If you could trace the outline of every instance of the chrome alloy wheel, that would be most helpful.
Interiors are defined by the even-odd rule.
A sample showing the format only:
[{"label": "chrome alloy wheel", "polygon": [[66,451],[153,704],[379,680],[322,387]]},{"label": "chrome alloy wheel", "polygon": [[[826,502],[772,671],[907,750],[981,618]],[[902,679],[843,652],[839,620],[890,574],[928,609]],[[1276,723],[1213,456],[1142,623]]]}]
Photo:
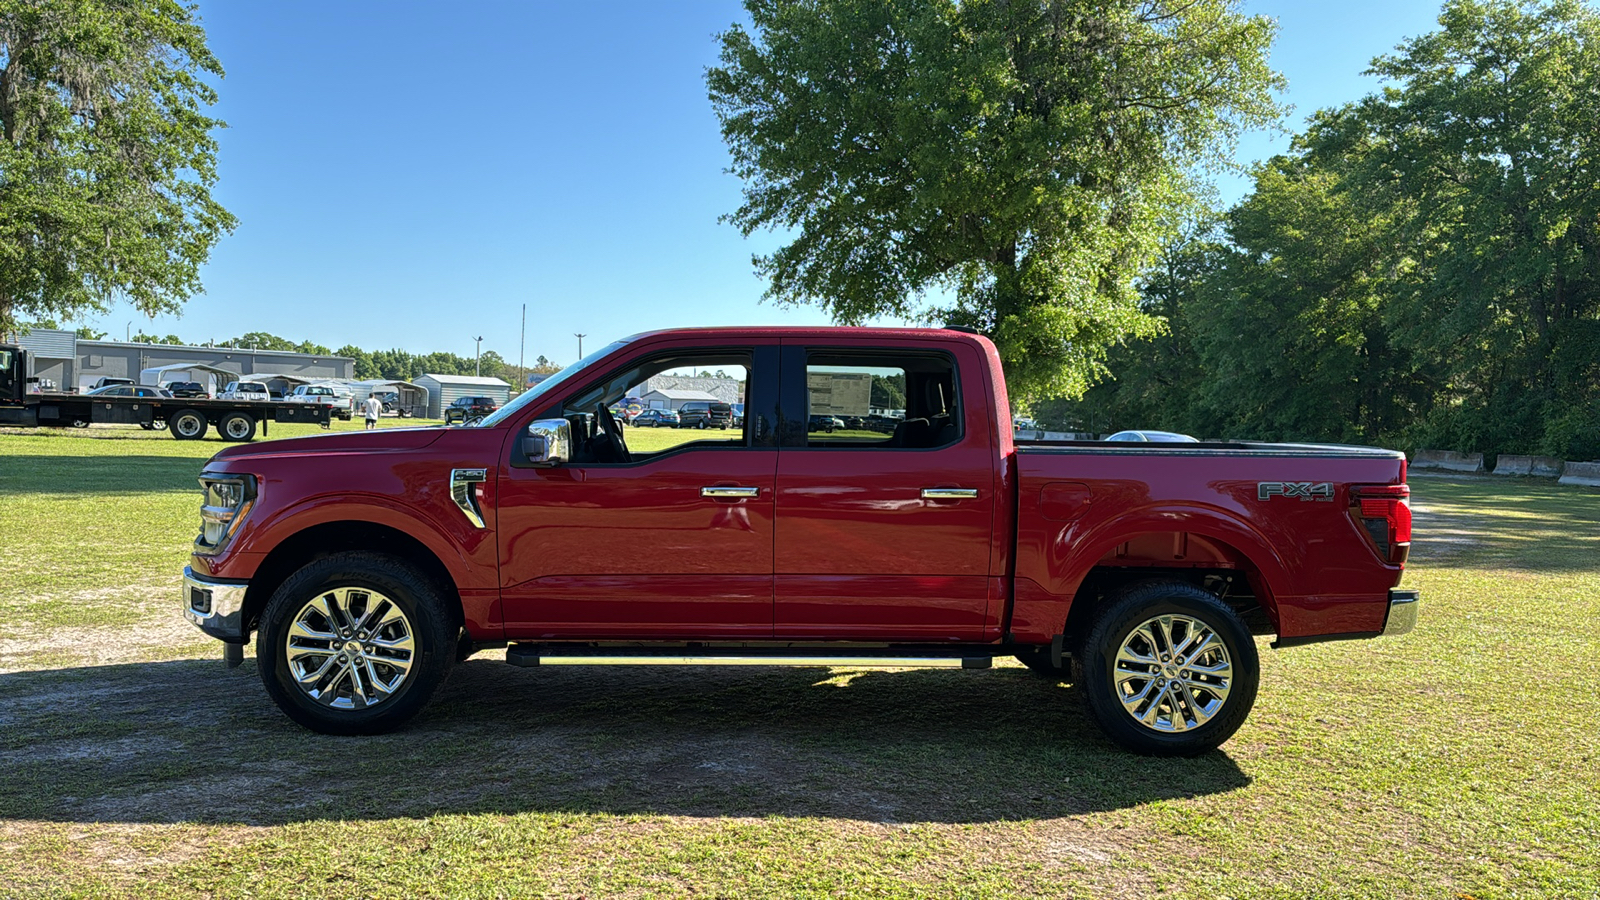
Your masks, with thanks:
[{"label": "chrome alloy wheel", "polygon": [[366,588],[344,587],[322,592],[300,608],[285,637],[285,657],[294,680],[303,693],[320,704],[337,709],[363,709],[384,702],[401,687],[410,673],[416,652],[413,626],[399,606],[381,593]]},{"label": "chrome alloy wheel", "polygon": [[1226,703],[1233,680],[1233,664],[1220,636],[1206,622],[1186,615],[1162,615],[1149,619],[1131,631],[1116,653],[1114,678],[1117,694],[1124,710],[1142,726],[1159,732],[1170,733],[1189,731],[1210,721]]}]

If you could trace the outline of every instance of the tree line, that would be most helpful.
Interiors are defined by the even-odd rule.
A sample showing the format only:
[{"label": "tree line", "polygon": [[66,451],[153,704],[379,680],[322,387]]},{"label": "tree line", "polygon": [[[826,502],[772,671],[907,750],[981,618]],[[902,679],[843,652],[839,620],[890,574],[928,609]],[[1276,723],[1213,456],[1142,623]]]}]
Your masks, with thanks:
[{"label": "tree line", "polygon": [[1078,399],[1063,398],[1036,405],[1035,413],[1053,425],[1095,432],[1130,427],[1169,428],[1202,437],[1333,441],[1493,453],[1540,453],[1568,459],[1600,459],[1600,14],[1577,0],[1535,3],[1458,1],[1445,4],[1436,29],[1375,60],[1369,72],[1387,82],[1382,90],[1353,103],[1318,112],[1288,152],[1254,168],[1251,192],[1234,206],[1173,242],[1141,283],[1141,307],[1166,323],[1161,335],[1116,346],[1106,362],[1113,376]]}]

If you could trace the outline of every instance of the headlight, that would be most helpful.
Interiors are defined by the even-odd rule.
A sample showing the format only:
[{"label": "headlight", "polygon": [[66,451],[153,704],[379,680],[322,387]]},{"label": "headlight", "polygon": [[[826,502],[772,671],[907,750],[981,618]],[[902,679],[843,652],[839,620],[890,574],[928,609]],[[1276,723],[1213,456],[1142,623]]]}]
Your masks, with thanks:
[{"label": "headlight", "polygon": [[197,553],[216,552],[232,535],[256,499],[256,481],[253,475],[242,474],[202,473],[199,480],[204,496],[201,512],[201,531],[196,540]]}]

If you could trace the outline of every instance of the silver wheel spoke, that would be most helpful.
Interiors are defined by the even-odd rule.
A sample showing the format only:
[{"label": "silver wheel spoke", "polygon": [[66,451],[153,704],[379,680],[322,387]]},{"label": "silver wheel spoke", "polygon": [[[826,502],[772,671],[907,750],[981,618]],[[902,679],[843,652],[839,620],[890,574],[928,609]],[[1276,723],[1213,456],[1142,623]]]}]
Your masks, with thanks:
[{"label": "silver wheel spoke", "polygon": [[337,634],[313,629],[306,625],[303,619],[298,619],[291,625],[290,632],[291,637],[297,637],[305,639],[327,641],[337,640]]},{"label": "silver wheel spoke", "polygon": [[1168,692],[1168,701],[1171,712],[1169,722],[1172,731],[1183,731],[1188,729],[1188,723],[1180,699],[1187,699],[1187,695],[1182,692],[1179,685],[1174,684]]},{"label": "silver wheel spoke", "polygon": [[[313,671],[295,675],[297,682],[304,687],[314,687],[337,661],[337,656],[330,653],[323,661],[321,665]],[[290,662],[297,661],[299,657],[293,657]]]},{"label": "silver wheel spoke", "polygon": [[1195,726],[1203,724],[1210,718],[1194,695],[1187,684],[1181,682],[1177,685],[1183,699],[1183,705],[1193,717]]}]

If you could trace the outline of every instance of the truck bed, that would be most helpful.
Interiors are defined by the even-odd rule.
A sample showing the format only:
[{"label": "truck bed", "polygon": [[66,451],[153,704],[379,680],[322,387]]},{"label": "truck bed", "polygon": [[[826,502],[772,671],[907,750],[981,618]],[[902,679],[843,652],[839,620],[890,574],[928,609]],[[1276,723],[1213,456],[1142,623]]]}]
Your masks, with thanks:
[{"label": "truck bed", "polygon": [[1092,591],[1095,573],[1176,570],[1214,575],[1217,588],[1255,609],[1281,640],[1375,635],[1384,629],[1388,589],[1398,584],[1402,568],[1385,559],[1364,526],[1351,485],[1403,485],[1406,459],[1397,451],[1346,445],[1254,443],[1120,443],[1068,441],[1017,443],[1015,459],[1018,535],[1012,633],[1024,638],[1061,619],[1080,590]]}]

